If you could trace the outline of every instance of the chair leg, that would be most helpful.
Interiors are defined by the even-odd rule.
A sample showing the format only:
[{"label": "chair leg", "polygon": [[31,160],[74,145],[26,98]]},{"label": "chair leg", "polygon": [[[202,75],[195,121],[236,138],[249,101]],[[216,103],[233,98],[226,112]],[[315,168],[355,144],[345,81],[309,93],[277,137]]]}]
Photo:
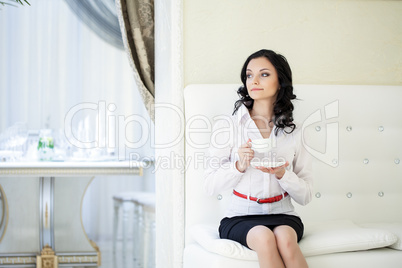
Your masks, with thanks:
[{"label": "chair leg", "polygon": [[149,213],[149,227],[150,225],[149,232],[150,232],[149,239],[149,246],[148,250],[149,254],[148,260],[149,258],[149,268],[154,268],[155,266],[155,217],[154,213]]},{"label": "chair leg", "polygon": [[127,246],[128,234],[127,229],[129,225],[128,223],[129,219],[129,215],[130,207],[132,207],[132,203],[130,202],[123,202],[122,228],[123,242],[123,259],[127,258],[126,257],[127,250]]},{"label": "chair leg", "polygon": [[154,268],[155,266],[155,212],[151,210],[148,209],[144,211],[144,246],[144,267],[147,268]]},{"label": "chair leg", "polygon": [[118,201],[114,200],[114,211],[113,228],[113,253],[115,256],[116,252],[117,236],[118,226],[119,220],[118,222],[119,216],[119,210],[121,203]]},{"label": "chair leg", "polygon": [[147,212],[145,212],[144,215],[144,243],[143,248],[144,248],[143,252],[144,268],[150,268],[149,263],[149,259],[150,237],[150,221],[149,216]]},{"label": "chair leg", "polygon": [[136,246],[137,266],[138,267],[144,268],[144,241],[144,212],[143,207],[139,204],[137,203],[138,219],[136,228],[137,230]]},{"label": "chair leg", "polygon": [[140,238],[141,234],[139,218],[140,217],[139,213],[139,205],[136,203],[134,203],[133,223],[133,254],[134,264],[139,267],[141,267],[141,260],[139,252],[140,248]]}]

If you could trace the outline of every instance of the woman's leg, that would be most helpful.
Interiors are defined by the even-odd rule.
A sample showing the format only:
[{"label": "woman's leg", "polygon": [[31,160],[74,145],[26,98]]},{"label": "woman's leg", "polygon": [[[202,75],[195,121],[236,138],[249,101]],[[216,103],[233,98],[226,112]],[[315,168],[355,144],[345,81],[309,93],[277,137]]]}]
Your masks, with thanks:
[{"label": "woman's leg", "polygon": [[277,247],[284,263],[287,268],[307,268],[308,266],[306,261],[303,255],[297,242],[297,236],[296,232],[291,226],[282,225],[274,228],[273,232],[276,239]]},{"label": "woman's leg", "polygon": [[266,268],[270,267],[275,268],[280,268],[285,267],[280,255],[278,251],[277,244],[274,233],[268,228],[261,225],[259,225],[252,228],[248,233],[246,239],[247,244],[249,248],[257,252],[260,268]]}]

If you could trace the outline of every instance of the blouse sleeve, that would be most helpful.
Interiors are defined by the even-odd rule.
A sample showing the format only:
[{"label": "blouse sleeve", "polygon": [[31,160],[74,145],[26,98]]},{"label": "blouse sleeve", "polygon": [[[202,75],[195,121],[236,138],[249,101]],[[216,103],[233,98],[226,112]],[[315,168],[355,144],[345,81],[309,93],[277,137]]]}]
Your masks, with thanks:
[{"label": "blouse sleeve", "polygon": [[243,175],[243,173],[239,172],[235,166],[237,159],[231,159],[236,157],[238,153],[232,154],[234,137],[234,132],[233,127],[226,127],[224,122],[219,121],[214,125],[211,137],[211,141],[207,156],[207,166],[204,177],[205,179],[204,184],[206,191],[209,195],[215,195],[225,190],[235,187]]},{"label": "blouse sleeve", "polygon": [[313,186],[312,159],[310,154],[306,150],[302,141],[302,135],[301,130],[295,130],[295,147],[296,145],[295,155],[292,162],[293,170],[291,171],[287,170],[282,178],[278,181],[281,186],[295,201],[301,205],[305,205],[309,203],[312,199]]}]

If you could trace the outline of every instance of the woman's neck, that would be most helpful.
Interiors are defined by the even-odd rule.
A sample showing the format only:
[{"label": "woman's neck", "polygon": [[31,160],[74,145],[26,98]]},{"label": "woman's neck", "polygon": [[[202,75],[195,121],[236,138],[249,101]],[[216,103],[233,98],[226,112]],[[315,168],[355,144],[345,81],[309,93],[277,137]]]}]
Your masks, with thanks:
[{"label": "woman's neck", "polygon": [[250,116],[253,117],[263,117],[269,120],[271,120],[272,119],[274,114],[273,110],[274,104],[273,106],[272,100],[257,100],[259,101],[254,101],[253,107],[250,111]]}]

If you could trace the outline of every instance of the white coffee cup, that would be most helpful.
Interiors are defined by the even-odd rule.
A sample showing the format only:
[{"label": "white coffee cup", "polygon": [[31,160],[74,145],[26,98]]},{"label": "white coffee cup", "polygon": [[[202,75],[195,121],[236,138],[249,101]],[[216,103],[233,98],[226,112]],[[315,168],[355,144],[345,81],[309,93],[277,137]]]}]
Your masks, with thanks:
[{"label": "white coffee cup", "polygon": [[262,153],[269,152],[272,148],[271,144],[271,140],[269,139],[256,139],[251,141],[251,149],[255,151],[255,152]]}]

